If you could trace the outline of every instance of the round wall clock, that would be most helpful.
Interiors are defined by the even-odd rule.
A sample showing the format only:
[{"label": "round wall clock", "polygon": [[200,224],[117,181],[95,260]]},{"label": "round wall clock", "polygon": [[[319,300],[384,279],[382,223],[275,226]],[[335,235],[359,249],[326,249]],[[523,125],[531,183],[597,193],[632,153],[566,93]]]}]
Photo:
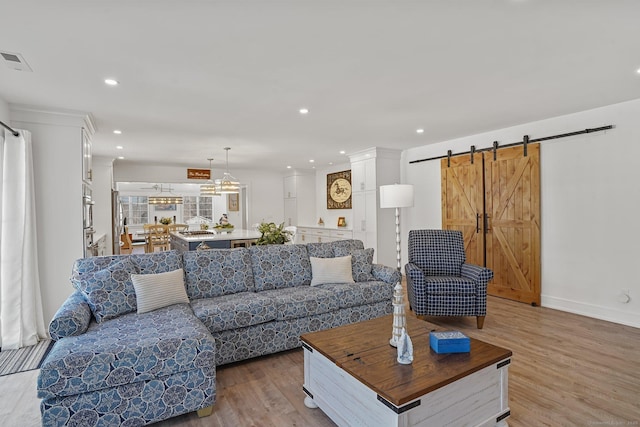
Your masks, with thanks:
[{"label": "round wall clock", "polygon": [[351,170],[329,174],[327,176],[327,209],[351,209],[351,198],[352,194],[351,179]]}]

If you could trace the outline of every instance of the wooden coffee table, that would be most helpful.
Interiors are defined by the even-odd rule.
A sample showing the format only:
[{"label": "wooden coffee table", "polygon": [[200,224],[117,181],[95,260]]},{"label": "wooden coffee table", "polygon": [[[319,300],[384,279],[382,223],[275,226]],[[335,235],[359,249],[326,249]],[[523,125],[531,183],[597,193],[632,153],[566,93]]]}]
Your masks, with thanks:
[{"label": "wooden coffee table", "polygon": [[304,377],[305,405],[311,408],[320,407],[338,426],[507,426],[506,418],[510,415],[508,403],[508,368],[512,351],[471,338],[471,352],[455,354],[436,354],[429,347],[429,331],[443,329],[435,325],[419,320],[407,314],[407,330],[413,342],[414,360],[409,366],[397,363],[397,350],[389,345],[392,328],[392,315],[318,332],[306,334],[301,337],[304,349]]}]

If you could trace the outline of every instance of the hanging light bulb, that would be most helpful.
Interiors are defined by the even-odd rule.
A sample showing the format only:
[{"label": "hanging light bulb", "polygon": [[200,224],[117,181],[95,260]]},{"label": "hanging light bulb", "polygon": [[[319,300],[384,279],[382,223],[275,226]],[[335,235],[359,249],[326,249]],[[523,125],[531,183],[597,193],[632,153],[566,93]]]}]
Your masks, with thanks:
[{"label": "hanging light bulb", "polygon": [[228,162],[228,153],[231,147],[225,147],[226,153],[226,171],[223,175],[222,179],[215,180],[216,187],[216,191],[221,194],[236,194],[240,192],[240,183],[229,173]]},{"label": "hanging light bulb", "polygon": [[210,165],[210,177],[208,181],[200,186],[200,196],[219,196],[220,194],[217,190],[215,183],[211,180],[212,172],[212,168],[211,163],[213,159],[214,158],[208,158]]}]

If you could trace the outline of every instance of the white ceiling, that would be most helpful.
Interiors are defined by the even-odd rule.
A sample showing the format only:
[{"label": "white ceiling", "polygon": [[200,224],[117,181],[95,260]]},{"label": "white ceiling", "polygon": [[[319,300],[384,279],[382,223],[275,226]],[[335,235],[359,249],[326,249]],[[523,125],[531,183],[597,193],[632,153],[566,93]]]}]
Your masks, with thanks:
[{"label": "white ceiling", "polygon": [[[640,97],[640,0],[461,0],[383,1],[327,0],[237,1],[0,0],[0,50],[22,54],[34,72],[17,72],[0,64],[0,98],[12,103],[85,111],[92,114],[98,129],[94,137],[94,154],[132,161],[208,168],[207,157],[214,157],[214,169],[224,164],[224,146],[230,146],[230,168],[266,167],[284,171],[286,166],[310,168],[309,158],[320,168],[348,161],[339,151],[354,152],[373,146],[403,149],[620,102]],[[102,81],[109,76],[122,82],[118,87],[107,87]],[[302,106],[311,110],[305,117],[297,112]],[[123,135],[113,135],[113,129],[122,129]],[[420,136],[415,129],[426,129]]]}]

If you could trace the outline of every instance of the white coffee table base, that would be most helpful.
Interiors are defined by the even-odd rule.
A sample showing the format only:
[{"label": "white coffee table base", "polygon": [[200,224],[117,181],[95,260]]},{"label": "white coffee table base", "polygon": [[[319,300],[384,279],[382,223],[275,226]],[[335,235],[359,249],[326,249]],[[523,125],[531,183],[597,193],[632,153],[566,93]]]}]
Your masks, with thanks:
[{"label": "white coffee table base", "polygon": [[510,413],[508,405],[508,368],[510,359],[506,359],[471,374],[398,407],[389,402],[312,348],[304,345],[304,390],[307,395],[303,403],[309,408],[319,407],[339,426],[392,426],[396,427],[469,425],[483,427],[496,426],[503,427],[508,426],[506,419]]}]

